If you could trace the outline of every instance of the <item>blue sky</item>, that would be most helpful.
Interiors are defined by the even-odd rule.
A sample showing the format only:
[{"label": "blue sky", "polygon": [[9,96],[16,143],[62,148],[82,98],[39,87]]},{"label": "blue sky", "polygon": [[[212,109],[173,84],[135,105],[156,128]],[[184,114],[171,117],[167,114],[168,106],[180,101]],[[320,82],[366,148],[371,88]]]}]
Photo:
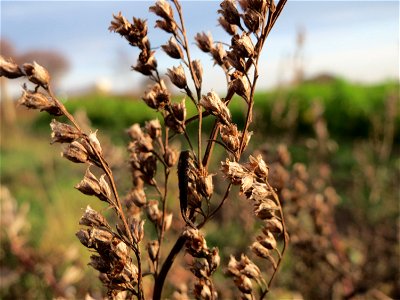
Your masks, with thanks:
[{"label": "blue sky", "polygon": [[[296,1],[290,0],[267,41],[261,61],[261,77],[259,83],[259,88],[268,88],[290,78],[293,70],[291,60],[295,47],[296,32],[302,27],[306,33],[306,39],[303,55],[306,75],[311,76],[323,72],[329,72],[357,82],[375,82],[391,78],[399,78],[399,1]],[[11,41],[19,53],[34,49],[54,49],[64,54],[70,61],[71,67],[69,72],[62,81],[61,89],[68,91],[85,88],[99,81],[109,83],[116,91],[130,91],[143,84],[143,76],[129,71],[130,65],[134,64],[138,53],[116,34],[110,33],[107,29],[112,18],[112,14],[121,11],[129,20],[133,16],[148,19],[152,46],[157,47],[166,42],[169,37],[159,30],[153,28],[155,17],[147,12],[150,1],[2,1],[1,2],[1,37]],[[212,31],[215,40],[229,41],[229,37],[217,26],[218,1],[183,1],[183,7],[190,39],[199,31]],[[224,90],[224,76],[218,68],[213,69],[211,59],[193,47],[192,57],[202,60],[205,70],[205,89]],[[170,60],[159,50],[158,62],[162,72],[177,62]]]}]

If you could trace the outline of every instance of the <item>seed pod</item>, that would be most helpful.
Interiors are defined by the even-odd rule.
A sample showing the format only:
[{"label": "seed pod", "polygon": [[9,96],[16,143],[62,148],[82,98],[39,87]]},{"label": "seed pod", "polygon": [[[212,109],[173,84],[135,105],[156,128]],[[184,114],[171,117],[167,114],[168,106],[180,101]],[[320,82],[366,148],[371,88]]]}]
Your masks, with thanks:
[{"label": "seed pod", "polygon": [[50,76],[47,70],[43,67],[34,61],[33,64],[31,64],[27,63],[23,65],[23,68],[27,77],[32,83],[37,84],[46,88],[48,85],[50,81]]},{"label": "seed pod", "polygon": [[104,217],[98,212],[94,210],[88,205],[83,215],[79,221],[80,226],[81,225],[97,227],[101,227],[101,226],[109,228],[110,227],[108,223]]},{"label": "seed pod", "polygon": [[213,41],[211,33],[208,32],[207,34],[203,32],[201,33],[197,33],[197,36],[196,34],[195,38],[197,45],[202,51],[207,53],[210,52],[213,47]]},{"label": "seed pod", "polygon": [[39,92],[32,92],[26,89],[26,86],[23,86],[23,92],[19,100],[18,99],[18,104],[22,105],[30,109],[38,109],[41,111],[45,111],[52,115],[56,116],[60,116],[64,114],[63,113],[59,107],[58,107],[52,98]]},{"label": "seed pod", "polygon": [[164,19],[168,20],[172,20],[174,19],[173,15],[173,11],[171,6],[167,1],[163,0],[158,0],[154,6],[151,6],[149,7],[149,11],[154,13],[158,16]]},{"label": "seed pod", "polygon": [[184,70],[182,66],[181,65],[177,67],[173,67],[172,69],[167,69],[167,75],[170,79],[173,84],[177,87],[181,89],[183,89],[187,87],[187,82]]},{"label": "seed pod", "polygon": [[261,14],[255,10],[251,9],[247,9],[245,12],[244,16],[243,14],[243,19],[246,26],[251,32],[255,33],[259,30],[262,19],[263,18]]},{"label": "seed pod", "polygon": [[217,11],[222,14],[222,15],[226,20],[229,24],[236,25],[240,27],[241,27],[240,20],[240,15],[235,5],[235,4],[234,0],[224,0],[220,5],[221,9]]},{"label": "seed pod", "polygon": [[2,56],[0,54],[0,77],[4,77],[3,76],[8,78],[13,79],[24,76],[23,72],[20,68],[11,58],[7,60]]},{"label": "seed pod", "polygon": [[270,250],[276,249],[277,245],[276,239],[275,238],[271,232],[267,231],[267,234],[264,236],[259,236],[258,235],[257,240],[261,245]]},{"label": "seed pod", "polygon": [[179,44],[177,43],[175,38],[171,37],[167,44],[161,46],[164,51],[172,58],[177,59],[183,59],[184,57],[183,52]]},{"label": "seed pod", "polygon": [[82,144],[77,141],[74,141],[68,145],[65,149],[62,154],[62,156],[73,162],[78,163],[86,163],[88,160],[88,153],[84,146]]},{"label": "seed pod", "polygon": [[194,79],[196,88],[199,90],[202,84],[203,70],[202,65],[200,61],[201,60],[195,60],[191,62],[193,67],[195,77]]},{"label": "seed pod", "polygon": [[228,34],[232,35],[236,34],[236,32],[237,26],[229,23],[223,16],[219,16],[221,17],[218,20],[218,21],[221,26]]},{"label": "seed pod", "polygon": [[159,250],[159,244],[157,240],[152,240],[154,241],[149,242],[147,248],[149,256],[150,259],[154,262],[156,261],[158,252]]},{"label": "seed pod", "polygon": [[81,137],[81,133],[74,127],[70,125],[63,123],[61,123],[53,119],[50,124],[52,131],[51,135],[52,139],[52,143],[58,142],[61,143],[70,143],[76,139],[80,138]]}]

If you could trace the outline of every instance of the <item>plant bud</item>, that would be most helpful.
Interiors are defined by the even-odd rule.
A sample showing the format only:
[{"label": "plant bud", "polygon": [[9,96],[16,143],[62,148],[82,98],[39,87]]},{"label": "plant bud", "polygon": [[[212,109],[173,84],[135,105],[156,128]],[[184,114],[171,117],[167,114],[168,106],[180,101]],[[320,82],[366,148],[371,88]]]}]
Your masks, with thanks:
[{"label": "plant bud", "polygon": [[23,68],[27,77],[32,83],[37,84],[46,88],[48,85],[50,80],[50,76],[47,70],[43,67],[34,61],[32,65],[27,63],[23,65]]},{"label": "plant bud", "polygon": [[108,223],[105,218],[101,214],[94,210],[88,205],[84,213],[79,222],[80,226],[81,225],[96,227],[101,227],[101,226],[109,228],[110,227]]},{"label": "plant bud", "polygon": [[51,143],[59,142],[60,143],[70,143],[76,139],[77,139],[81,137],[81,133],[74,127],[70,125],[63,123],[61,123],[53,119],[50,124],[51,130],[52,128],[52,133],[51,135],[52,139]]},{"label": "plant bud", "polygon": [[177,59],[183,59],[184,57],[182,50],[179,44],[177,43],[175,38],[171,37],[169,41],[168,40],[168,44],[164,45],[161,46],[164,51],[172,58]]},{"label": "plant bud", "polygon": [[0,77],[8,77],[6,78],[13,79],[18,78],[24,76],[24,74],[20,68],[11,58],[7,60],[2,56],[0,54]]},{"label": "plant bud", "polygon": [[78,163],[86,163],[88,160],[88,153],[84,146],[80,143],[78,141],[74,141],[68,145],[65,149],[62,154],[62,156],[73,162]]},{"label": "plant bud", "polygon": [[196,34],[195,39],[197,43],[197,45],[202,51],[207,53],[210,52],[213,47],[213,39],[211,33],[208,32],[207,34],[203,32],[201,33],[197,33],[197,36]]},{"label": "plant bud", "polygon": [[150,259],[154,262],[156,261],[158,252],[159,250],[159,242],[156,240],[152,240],[154,241],[149,242],[147,248]]},{"label": "plant bud", "polygon": [[183,89],[187,87],[187,82],[184,70],[182,66],[181,65],[177,67],[173,67],[171,71],[171,69],[167,69],[167,75],[170,79],[173,84],[177,87],[181,89]]}]

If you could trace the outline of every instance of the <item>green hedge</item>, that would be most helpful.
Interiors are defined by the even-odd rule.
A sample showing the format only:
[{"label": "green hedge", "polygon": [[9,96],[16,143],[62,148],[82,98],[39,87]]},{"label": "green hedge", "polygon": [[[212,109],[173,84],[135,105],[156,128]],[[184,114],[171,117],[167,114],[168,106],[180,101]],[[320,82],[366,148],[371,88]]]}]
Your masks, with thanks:
[{"label": "green hedge", "polygon": [[[377,114],[383,121],[385,117],[385,100],[389,93],[399,93],[399,83],[389,82],[369,86],[349,83],[343,80],[337,79],[325,84],[311,83],[305,83],[295,88],[274,90],[269,92],[257,92],[255,98],[255,127],[274,133],[279,134],[282,129],[280,124],[275,124],[270,114],[276,101],[284,101],[286,111],[292,102],[296,101],[299,109],[299,116],[296,126],[299,134],[309,134],[312,130],[312,122],[310,116],[311,103],[316,100],[322,101],[325,107],[325,115],[330,133],[334,136],[346,138],[368,137],[372,126],[371,118]],[[85,109],[94,127],[113,133],[122,132],[132,124],[137,122],[142,124],[146,121],[156,117],[160,118],[159,114],[145,105],[143,101],[126,96],[114,96],[95,94],[73,98],[65,102],[66,107],[73,112],[79,109]],[[245,121],[246,105],[241,99],[234,99],[229,107],[235,122],[241,127]],[[48,127],[50,117],[42,113],[35,124],[41,128]],[[399,113],[396,118],[396,140],[400,140],[400,118]],[[188,116],[195,115],[194,106],[187,100]],[[212,123],[211,117],[204,122],[205,127],[210,127]],[[189,126],[189,131],[195,130],[195,126]]]}]

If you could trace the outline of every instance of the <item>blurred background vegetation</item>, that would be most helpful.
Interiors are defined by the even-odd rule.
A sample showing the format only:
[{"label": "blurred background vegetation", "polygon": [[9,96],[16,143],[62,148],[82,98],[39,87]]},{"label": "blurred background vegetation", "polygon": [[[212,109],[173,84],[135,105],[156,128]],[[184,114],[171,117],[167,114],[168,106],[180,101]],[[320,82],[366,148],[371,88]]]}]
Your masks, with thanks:
[{"label": "blurred background vegetation", "polygon": [[[256,93],[254,135],[248,152],[261,151],[271,163],[273,155],[284,144],[291,158],[286,167],[289,173],[299,161],[309,168],[310,183],[324,176],[319,166],[324,165],[330,170],[329,184],[338,194],[338,203],[330,212],[346,252],[362,274],[361,278],[368,286],[363,292],[370,292],[371,287],[394,298],[400,297],[398,265],[399,249],[397,234],[399,223],[400,136],[399,83],[389,81],[369,86],[353,83],[327,75],[322,75],[291,86],[278,87],[272,91]],[[48,299],[58,296],[82,299],[87,292],[95,296],[101,293],[95,272],[86,266],[89,254],[75,237],[79,217],[87,204],[106,212],[106,208],[95,200],[83,196],[72,187],[81,180],[84,169],[61,158],[59,145],[49,146],[49,116],[17,107],[16,120],[11,123],[1,122],[1,157],[2,213],[1,253],[1,281],[0,290],[2,299]],[[125,130],[134,123],[141,123],[158,116],[136,97],[127,95],[109,95],[95,90],[89,94],[70,98],[64,104],[84,124],[90,120],[92,129],[99,129],[100,140],[110,149],[109,158],[114,167],[121,194],[128,192],[130,184],[125,147],[128,141]],[[255,226],[243,198],[230,199],[236,205],[230,205],[206,228],[208,244],[220,246],[223,261],[227,260],[230,254],[245,250]],[[294,246],[289,252],[283,269],[279,275],[270,299],[303,297],[309,299],[333,293],[332,287],[321,294],[310,293],[310,289],[321,289],[318,277],[312,276],[302,285],[296,284],[296,264],[303,259]],[[240,126],[245,117],[240,101],[233,101],[230,107],[234,119]],[[174,190],[169,204],[174,211],[178,209]],[[182,278],[191,277],[177,267],[172,273]],[[215,166],[223,155],[221,149],[217,150]],[[322,128],[315,125],[318,119],[324,121]],[[175,220],[176,234],[182,224]],[[236,217],[241,222],[228,222]],[[208,119],[204,127],[212,126]],[[321,157],[321,147],[327,149]],[[308,255],[313,256],[312,249],[308,249]],[[189,116],[196,112],[189,109]],[[290,206],[283,197],[284,205]],[[321,133],[325,138],[321,143]],[[174,242],[172,236],[168,243]],[[222,274],[216,274],[217,280]]]}]

